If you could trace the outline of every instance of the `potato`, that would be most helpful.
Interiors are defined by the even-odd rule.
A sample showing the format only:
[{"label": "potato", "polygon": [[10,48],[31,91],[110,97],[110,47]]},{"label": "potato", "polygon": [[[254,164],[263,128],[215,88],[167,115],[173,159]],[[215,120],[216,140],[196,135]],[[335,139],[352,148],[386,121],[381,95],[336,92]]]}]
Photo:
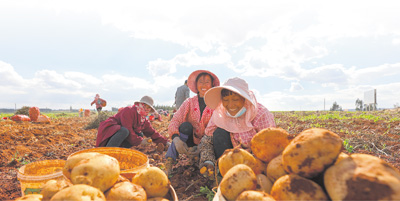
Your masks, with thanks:
[{"label": "potato", "polygon": [[257,180],[256,176],[253,171],[250,167],[244,164],[239,164],[237,165],[236,165],[230,169],[228,171],[222,179],[220,185],[221,194],[228,200],[235,200],[238,195],[242,192],[246,190],[255,190],[257,186]]},{"label": "potato", "polygon": [[286,172],[290,173],[294,173],[307,178],[311,178],[317,175],[322,172],[328,167],[334,163],[337,158],[343,147],[342,141],[338,135],[328,130],[324,129],[316,128],[311,128],[313,129],[308,129],[302,132],[294,138],[282,153],[282,163],[284,168]]},{"label": "potato", "polygon": [[65,180],[63,179],[56,180],[52,179],[52,180],[47,181],[42,188],[41,193],[43,195],[43,199],[41,200],[45,201],[49,200],[59,191],[67,187],[71,186],[72,185]]},{"label": "potato", "polygon": [[107,191],[105,195],[107,200],[127,200],[144,201],[148,198],[145,191],[143,187],[139,185],[131,183],[132,182],[126,181],[125,182],[121,182],[114,185],[111,189]]},{"label": "potato", "polygon": [[271,190],[273,184],[268,177],[263,174],[258,174],[256,175],[257,181],[257,186],[256,190],[265,192],[269,194]]},{"label": "potato", "polygon": [[43,196],[40,194],[29,194],[25,195],[21,197],[15,199],[15,201],[41,201]]},{"label": "potato", "polygon": [[284,175],[288,174],[283,167],[282,162],[282,154],[280,154],[269,162],[267,166],[266,173],[267,171],[267,177],[273,182],[274,182],[279,178]]},{"label": "potato", "polygon": [[132,182],[141,186],[145,189],[148,198],[155,197],[164,197],[168,192],[170,183],[167,176],[160,168],[156,167],[149,167],[140,171],[132,178]]},{"label": "potato", "polygon": [[62,171],[64,176],[68,179],[71,180],[71,179],[70,175],[73,168],[77,163],[83,159],[91,158],[92,157],[100,154],[101,153],[93,152],[83,152],[85,153],[81,153],[68,157],[65,163],[64,167]]},{"label": "potato", "polygon": [[77,184],[63,189],[56,193],[51,199],[51,201],[62,201],[66,200],[71,201],[84,201],[88,200],[99,201],[104,201],[106,200],[104,194],[97,188],[84,184]]},{"label": "potato", "polygon": [[266,163],[259,159],[255,157],[256,162],[255,167],[252,168],[255,174],[266,174],[267,163]]},{"label": "potato", "polygon": [[249,200],[266,201],[275,201],[275,199],[270,195],[264,192],[251,190],[246,190],[248,191],[243,191],[237,198],[236,200],[239,201],[243,200],[244,201]]},{"label": "potato", "polygon": [[274,158],[280,154],[289,143],[290,142],[289,138],[289,134],[283,129],[279,128],[267,128],[260,131],[252,138],[251,143],[251,149],[253,154],[258,158],[263,161],[267,163]]},{"label": "potato", "polygon": [[343,159],[349,157],[349,155],[343,152],[341,152],[338,156],[334,164],[340,163],[339,162]]},{"label": "potato", "polygon": [[291,174],[289,175],[285,175],[281,177],[273,184],[270,195],[277,200],[328,200],[328,198],[321,186],[309,179],[300,176],[295,174]]},{"label": "potato", "polygon": [[169,200],[163,197],[153,197],[155,198],[150,198],[146,200],[148,201],[169,201]]},{"label": "potato", "polygon": [[84,159],[78,162],[73,168],[71,172],[71,182],[74,184],[86,184],[98,188],[103,192],[113,186],[117,181],[120,175],[120,171],[119,162],[113,157],[104,154],[100,154],[90,158]]},{"label": "potato", "polygon": [[344,158],[336,164],[327,169],[324,174],[324,184],[327,191],[332,200],[400,200],[400,172],[395,168],[380,158],[366,154],[352,154],[348,157]]},{"label": "potato", "polygon": [[260,169],[255,158],[252,154],[245,150],[237,147],[237,148],[225,150],[224,154],[218,159],[218,164],[221,175],[224,176],[227,172],[229,169],[238,164],[245,164],[247,165],[258,173],[260,173],[258,169]]}]

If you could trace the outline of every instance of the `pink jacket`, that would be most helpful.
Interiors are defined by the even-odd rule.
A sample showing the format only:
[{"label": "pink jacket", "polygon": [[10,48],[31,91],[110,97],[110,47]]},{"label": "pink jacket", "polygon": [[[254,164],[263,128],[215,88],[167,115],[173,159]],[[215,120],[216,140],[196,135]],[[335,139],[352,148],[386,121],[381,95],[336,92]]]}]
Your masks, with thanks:
[{"label": "pink jacket", "polygon": [[142,118],[138,112],[136,106],[129,106],[124,108],[119,112],[113,116],[104,121],[100,123],[97,136],[96,143],[96,147],[104,146],[110,137],[116,133],[122,126],[129,130],[129,135],[127,139],[132,146],[136,146],[140,144],[143,138],[135,134],[138,133],[143,132],[144,136],[149,137],[156,143],[161,143],[166,144],[167,140],[164,136],[160,135],[152,126],[150,122],[146,118]]},{"label": "pink jacket", "polygon": [[102,107],[101,103],[105,101],[104,99],[97,97],[91,102],[91,105],[96,104],[96,108],[101,108]]},{"label": "pink jacket", "polygon": [[[276,127],[274,120],[273,114],[265,107],[259,103],[257,103],[257,113],[255,117],[251,122],[252,126],[253,124],[253,129],[252,129],[248,131],[239,133],[235,133],[231,132],[231,139],[233,147],[235,147],[240,144],[241,144],[243,148],[250,148],[250,142],[253,136],[259,132],[261,130],[270,127]],[[205,130],[206,135],[211,136],[212,136],[214,132],[217,127],[213,121],[212,119],[209,124]],[[221,128],[225,130],[227,129],[225,128]]]},{"label": "pink jacket", "polygon": [[174,134],[179,134],[179,127],[182,123],[186,122],[190,122],[192,124],[194,132],[194,137],[193,139],[195,144],[199,144],[201,139],[205,133],[205,129],[212,115],[213,110],[206,106],[200,120],[200,109],[198,99],[198,94],[196,96],[186,99],[174,115],[168,127],[168,131],[170,138]]}]

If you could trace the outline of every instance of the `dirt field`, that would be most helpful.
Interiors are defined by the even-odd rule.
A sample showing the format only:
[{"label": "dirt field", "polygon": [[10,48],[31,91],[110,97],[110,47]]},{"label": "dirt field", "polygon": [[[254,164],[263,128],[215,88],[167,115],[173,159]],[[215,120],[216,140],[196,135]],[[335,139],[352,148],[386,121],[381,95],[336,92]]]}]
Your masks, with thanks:
[{"label": "dirt field", "polygon": [[[29,122],[16,122],[9,120],[0,120],[0,181],[1,185],[0,192],[0,200],[12,200],[21,196],[20,184],[17,178],[17,169],[29,162],[52,159],[66,159],[70,154],[83,149],[93,148],[95,143],[97,129],[84,130],[85,126],[92,121],[95,116],[87,118],[64,118],[52,119],[51,124],[41,124]],[[344,140],[348,140],[349,146],[345,153],[352,149],[352,153],[367,153],[380,157],[400,170],[400,121],[398,117],[399,111],[380,111],[368,114],[365,118],[352,114],[344,113],[337,117],[321,119],[316,117],[329,113],[287,112],[274,112],[277,126],[286,130],[294,137],[303,130],[313,127],[323,127],[336,133]],[[170,180],[180,200],[207,200],[206,195],[200,193],[200,187],[207,187],[211,189],[215,186],[215,182],[203,178],[199,173],[198,167],[189,165],[183,157],[175,167],[175,171]],[[151,166],[163,167],[163,158],[159,159],[154,144],[145,147],[135,148],[149,156]],[[168,120],[161,122],[153,121],[153,126],[163,135],[167,135]]]}]

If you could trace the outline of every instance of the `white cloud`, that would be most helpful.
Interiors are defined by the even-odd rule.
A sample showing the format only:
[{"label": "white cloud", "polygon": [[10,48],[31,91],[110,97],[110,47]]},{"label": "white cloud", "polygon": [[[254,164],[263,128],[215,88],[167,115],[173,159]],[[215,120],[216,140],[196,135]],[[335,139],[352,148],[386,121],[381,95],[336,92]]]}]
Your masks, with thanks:
[{"label": "white cloud", "polygon": [[292,81],[291,86],[289,91],[292,92],[296,91],[300,91],[304,89],[302,85],[300,83],[296,82],[293,82]]}]

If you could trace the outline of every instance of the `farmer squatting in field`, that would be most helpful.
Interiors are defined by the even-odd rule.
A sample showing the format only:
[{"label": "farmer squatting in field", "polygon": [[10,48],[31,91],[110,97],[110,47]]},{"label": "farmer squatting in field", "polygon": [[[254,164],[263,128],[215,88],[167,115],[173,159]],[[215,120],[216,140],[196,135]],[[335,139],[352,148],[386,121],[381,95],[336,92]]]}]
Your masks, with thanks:
[{"label": "farmer squatting in field", "polygon": [[199,155],[199,150],[197,146],[200,142],[204,134],[205,129],[210,119],[214,109],[207,107],[204,101],[204,95],[210,88],[219,86],[219,78],[213,73],[206,70],[198,70],[190,73],[188,80],[188,88],[197,95],[193,97],[186,99],[174,115],[168,127],[168,132],[171,137],[172,142],[165,156],[167,160],[166,165],[166,173],[170,174],[172,170],[172,166],[180,154],[184,154],[193,160],[197,156]]},{"label": "farmer squatting in field", "polygon": [[116,114],[110,117],[106,120],[100,123],[97,136],[96,143],[96,147],[120,147],[129,148],[133,146],[136,146],[142,143],[145,143],[144,137],[148,137],[152,139],[153,142],[158,144],[159,147],[161,145],[168,146],[169,142],[166,138],[158,133],[152,126],[150,122],[146,117],[149,113],[157,113],[153,106],[153,99],[148,96],[143,96],[139,101],[135,102],[133,106],[129,106],[124,108]]},{"label": "farmer squatting in field", "polygon": [[210,109],[215,110],[208,125],[205,130],[205,134],[201,140],[200,153],[200,168],[205,167],[210,171],[204,171],[204,176],[213,178],[209,173],[214,171],[214,167],[218,158],[223,154],[226,149],[231,149],[238,146],[251,152],[250,147],[250,142],[253,136],[263,129],[276,126],[274,120],[273,114],[265,107],[257,101],[252,91],[249,90],[247,82],[240,78],[235,77],[227,80],[222,86],[213,88],[207,91],[204,96],[205,102]]}]

